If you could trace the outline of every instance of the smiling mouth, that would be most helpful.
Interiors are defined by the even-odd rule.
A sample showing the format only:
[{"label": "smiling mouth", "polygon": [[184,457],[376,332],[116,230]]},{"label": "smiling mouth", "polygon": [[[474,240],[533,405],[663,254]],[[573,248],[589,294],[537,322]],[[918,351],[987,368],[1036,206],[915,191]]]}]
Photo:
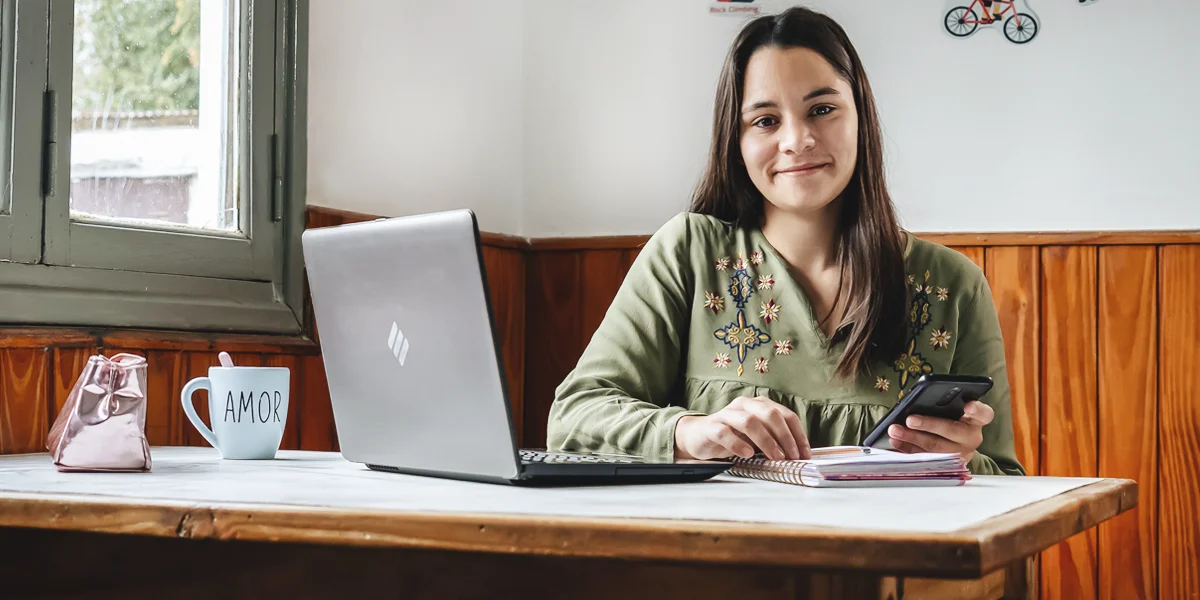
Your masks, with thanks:
[{"label": "smiling mouth", "polygon": [[820,163],[822,164],[803,165],[782,170],[776,172],[776,175],[782,175],[798,177],[811,175],[819,172],[829,165],[828,163]]}]

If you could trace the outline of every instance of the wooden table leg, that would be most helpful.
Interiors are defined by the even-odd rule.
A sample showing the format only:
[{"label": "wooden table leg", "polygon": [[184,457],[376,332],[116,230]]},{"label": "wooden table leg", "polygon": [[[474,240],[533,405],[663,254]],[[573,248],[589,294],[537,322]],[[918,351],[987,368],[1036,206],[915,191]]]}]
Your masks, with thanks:
[{"label": "wooden table leg", "polygon": [[952,600],[960,598],[979,598],[1013,600],[1033,600],[1033,581],[1032,558],[1018,561],[978,579],[958,580],[916,578],[901,578],[898,583],[897,599],[910,600]]}]

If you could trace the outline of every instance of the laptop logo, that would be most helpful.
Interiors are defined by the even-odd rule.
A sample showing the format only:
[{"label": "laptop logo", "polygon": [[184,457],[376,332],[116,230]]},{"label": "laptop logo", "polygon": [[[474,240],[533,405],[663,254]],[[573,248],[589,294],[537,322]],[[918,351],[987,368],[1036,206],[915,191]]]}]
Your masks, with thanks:
[{"label": "laptop logo", "polygon": [[405,361],[409,348],[409,340],[406,338],[396,322],[392,322],[391,328],[388,340],[388,347],[403,368]]}]

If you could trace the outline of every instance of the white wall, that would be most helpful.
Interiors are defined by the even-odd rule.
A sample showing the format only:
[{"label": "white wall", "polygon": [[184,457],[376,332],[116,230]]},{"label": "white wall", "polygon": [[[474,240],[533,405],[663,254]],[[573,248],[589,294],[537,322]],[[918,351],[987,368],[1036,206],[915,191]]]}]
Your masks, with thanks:
[{"label": "white wall", "polygon": [[521,176],[521,50],[522,24],[520,3],[483,0],[345,0],[318,0],[310,4],[308,163],[308,204],[390,216],[463,207],[474,208],[484,230],[511,233],[520,232]]},{"label": "white wall", "polygon": [[[535,237],[648,233],[685,206],[707,151],[715,81],[724,52],[743,18],[710,15],[704,0],[528,0],[517,2],[354,1],[312,3],[310,75],[310,203],[391,215],[461,205],[476,208],[486,229]],[[1134,229],[1200,229],[1200,188],[1192,174],[1199,162],[1200,39],[1190,31],[1193,4],[1184,0],[1104,0],[1081,8],[1075,0],[1030,0],[1043,26],[1038,38],[1024,47],[1009,43],[996,31],[982,31],[965,40],[953,39],[941,30],[942,1],[817,0],[807,3],[832,14],[850,33],[868,69],[884,122],[891,187],[905,226],[918,231],[964,231]],[[460,18],[449,15],[465,6],[472,12]]]},{"label": "white wall", "polygon": [[[969,39],[953,39],[941,30],[942,2],[883,2],[879,0],[829,0],[805,2],[833,15],[849,32],[868,70],[884,122],[891,189],[906,227],[920,231],[960,231],[1200,228],[1200,187],[1195,176],[1200,157],[1200,43],[1190,19],[1162,17],[1195,9],[1186,0],[1103,0],[1082,8],[1073,0],[1030,0],[1044,26],[1038,38],[1023,47],[1007,42],[998,31],[981,31]],[[647,233],[685,206],[707,150],[715,82],[726,47],[743,18],[707,14],[708,2],[616,0],[586,3],[530,1],[526,14],[525,234],[535,236]]]}]

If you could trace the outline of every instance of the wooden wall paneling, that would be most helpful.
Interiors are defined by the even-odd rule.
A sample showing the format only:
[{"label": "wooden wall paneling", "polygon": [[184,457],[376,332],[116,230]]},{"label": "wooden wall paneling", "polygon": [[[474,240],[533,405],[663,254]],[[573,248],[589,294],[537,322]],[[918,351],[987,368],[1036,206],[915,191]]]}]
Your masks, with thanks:
[{"label": "wooden wall paneling", "polygon": [[574,367],[582,351],[582,304],[580,276],[583,261],[581,252],[566,251],[537,253],[532,255],[527,268],[527,346],[523,443],[525,447],[545,447],[547,418],[557,387]]},{"label": "wooden wall paneling", "polygon": [[267,353],[306,354],[315,353],[317,349],[310,339],[298,336],[243,334],[230,334],[206,332],[192,332],[141,330],[108,330],[99,335],[99,344],[105,348],[119,348],[134,349],[138,351],[160,350],[207,351],[216,352],[220,351],[262,354]]},{"label": "wooden wall paneling", "polygon": [[[259,367],[264,365],[264,355],[255,353],[231,353],[230,357],[235,366]],[[219,355],[218,362],[211,366],[219,366]]]},{"label": "wooden wall paneling", "polygon": [[639,246],[625,250],[623,257],[623,276],[627,274],[639,255],[642,247],[639,244]]},{"label": "wooden wall paneling", "polygon": [[1015,444],[1018,459],[1029,475],[1039,474],[1041,425],[1040,408],[1040,344],[1041,340],[1040,301],[1040,258],[1038,248],[1030,246],[987,248],[986,257],[986,274],[993,296],[1004,341],[1013,415]]},{"label": "wooden wall paneling", "polygon": [[1196,461],[1200,454],[1200,313],[1200,245],[1161,247],[1159,257],[1159,425],[1158,560],[1160,598],[1196,598],[1200,591],[1200,527],[1197,523],[1200,512],[1200,478]]},{"label": "wooden wall paneling", "polygon": [[191,424],[187,421],[183,411],[180,394],[185,383],[184,378],[186,364],[186,355],[183,351],[152,350],[145,353],[147,360],[147,404],[146,433],[149,443],[153,446],[171,446],[184,445],[185,428],[191,428]]},{"label": "wooden wall paneling", "polygon": [[[1084,246],[1042,248],[1042,424],[1041,473],[1045,475],[1093,477],[1097,475],[1097,363],[1096,248]],[[1095,530],[1089,530],[1045,551],[1042,556],[1040,588],[1044,599],[1075,598],[1095,598],[1097,594],[1097,543]]]},{"label": "wooden wall paneling", "polygon": [[52,419],[49,414],[51,388],[49,376],[51,352],[46,348],[2,348],[0,352],[0,454],[46,452],[46,439]]},{"label": "wooden wall paneling", "polygon": [[981,270],[985,270],[986,260],[986,255],[985,248],[981,246],[958,246],[952,248],[967,257],[978,266]]},{"label": "wooden wall paneling", "polygon": [[323,362],[321,356],[307,356],[302,359],[302,386],[299,418],[300,438],[300,448],[304,450],[333,451],[338,450],[337,433],[331,405],[329,390]]},{"label": "wooden wall paneling", "polygon": [[346,222],[346,212],[322,207],[308,207],[306,211],[306,229],[310,229],[324,227],[340,225]]},{"label": "wooden wall paneling", "polygon": [[1152,246],[1113,246],[1099,248],[1098,308],[1099,354],[1098,468],[1100,477],[1129,478],[1139,482],[1138,507],[1099,526],[1099,592],[1101,598],[1115,600],[1157,597],[1155,556],[1157,543],[1155,529],[1157,452],[1157,343],[1156,248]]},{"label": "wooden wall paneling", "polygon": [[0,348],[36,348],[41,349],[55,347],[94,347],[98,345],[96,336],[90,332],[72,328],[50,327],[16,327],[0,326]]},{"label": "wooden wall paneling", "polygon": [[622,283],[628,268],[625,263],[627,250],[600,250],[583,253],[580,278],[581,286],[581,301],[582,309],[580,331],[582,347],[586,347],[595,331],[597,330]]},{"label": "wooden wall paneling", "polygon": [[289,379],[290,383],[288,401],[288,409],[285,417],[285,431],[279,448],[285,450],[294,450],[300,448],[300,422],[303,409],[303,385],[302,358],[297,356],[273,354],[264,356],[262,366],[283,367],[289,369]]},{"label": "wooden wall paneling", "polygon": [[522,439],[524,387],[526,316],[525,296],[526,292],[525,255],[522,251],[502,247],[484,246],[483,253],[493,312],[515,431],[518,440]]},{"label": "wooden wall paneling", "polygon": [[1125,245],[1194,244],[1200,244],[1200,231],[1090,231],[1048,232],[944,233],[930,232],[913,234],[919,238],[949,246],[962,246],[973,245],[998,247],[1007,246],[1080,246]]}]

